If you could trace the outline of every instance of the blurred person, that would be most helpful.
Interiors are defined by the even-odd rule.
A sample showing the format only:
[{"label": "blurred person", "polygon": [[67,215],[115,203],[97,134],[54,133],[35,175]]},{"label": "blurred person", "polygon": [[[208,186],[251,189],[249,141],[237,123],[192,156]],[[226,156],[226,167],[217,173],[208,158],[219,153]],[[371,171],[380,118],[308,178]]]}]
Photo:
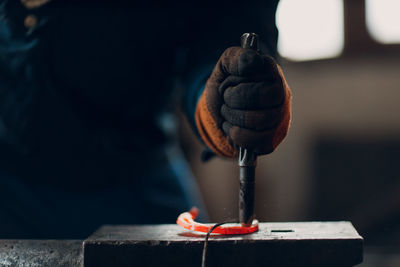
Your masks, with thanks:
[{"label": "blurred person", "polygon": [[[0,8],[0,238],[85,238],[102,224],[174,223],[179,213],[187,210],[194,205],[201,206],[201,200],[191,173],[179,149],[176,137],[174,110],[178,104],[182,107],[195,132],[213,153],[223,157],[234,158],[237,154],[237,145],[254,150],[258,154],[270,154],[286,135],[290,118],[290,92],[279,68],[273,59],[276,55],[277,30],[275,26],[276,1],[254,1],[236,4],[230,1],[204,2],[200,5],[156,1],[136,2],[111,1],[2,0]],[[243,32],[257,32],[263,42],[260,54],[248,49],[234,47]],[[175,93],[177,87],[183,87],[182,94]]]}]

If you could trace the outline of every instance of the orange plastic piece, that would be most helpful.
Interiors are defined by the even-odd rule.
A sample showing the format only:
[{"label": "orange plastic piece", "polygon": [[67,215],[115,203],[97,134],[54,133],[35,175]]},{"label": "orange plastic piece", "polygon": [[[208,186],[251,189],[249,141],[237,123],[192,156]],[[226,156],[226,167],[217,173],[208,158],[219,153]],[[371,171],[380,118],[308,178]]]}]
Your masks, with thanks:
[{"label": "orange plastic piece", "polygon": [[[181,226],[186,229],[199,232],[207,233],[210,231],[214,224],[204,224],[193,221],[199,215],[199,209],[193,207],[189,212],[185,212],[179,215],[177,219],[177,224]],[[237,235],[254,233],[259,229],[257,220],[253,220],[252,225],[247,227],[237,223],[231,223],[219,226],[214,229],[212,233],[222,234],[223,235]]]}]

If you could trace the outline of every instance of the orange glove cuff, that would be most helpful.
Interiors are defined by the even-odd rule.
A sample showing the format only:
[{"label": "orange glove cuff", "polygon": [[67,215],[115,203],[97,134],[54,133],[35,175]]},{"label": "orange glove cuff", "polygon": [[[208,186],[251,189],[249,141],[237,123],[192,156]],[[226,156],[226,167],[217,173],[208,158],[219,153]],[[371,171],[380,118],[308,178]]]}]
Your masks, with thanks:
[{"label": "orange glove cuff", "polygon": [[282,70],[280,66],[278,64],[277,67],[282,80],[285,91],[285,97],[282,109],[283,115],[282,121],[281,122],[276,129],[272,142],[273,149],[275,150],[278,145],[283,141],[287,134],[290,126],[292,114],[291,105],[291,91],[289,86],[285,78]]},{"label": "orange glove cuff", "polygon": [[228,140],[227,136],[224,134],[222,130],[218,128],[217,124],[212,117],[207,107],[206,100],[206,90],[204,90],[197,105],[195,113],[195,120],[198,131],[202,139],[207,146],[214,152],[218,155],[233,158],[237,156],[237,152]]}]

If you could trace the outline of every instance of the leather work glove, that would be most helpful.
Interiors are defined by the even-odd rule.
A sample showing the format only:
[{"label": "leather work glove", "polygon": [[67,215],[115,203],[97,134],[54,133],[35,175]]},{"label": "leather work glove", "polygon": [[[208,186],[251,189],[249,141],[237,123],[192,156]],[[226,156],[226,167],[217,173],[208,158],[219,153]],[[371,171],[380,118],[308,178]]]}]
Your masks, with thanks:
[{"label": "leather work glove", "polygon": [[218,155],[233,158],[238,155],[238,146],[248,149],[259,155],[272,153],[283,140],[287,134],[291,118],[291,93],[281,69],[271,57],[259,54],[254,50],[237,47],[230,47],[222,54],[206,84],[205,88],[196,107],[195,119],[198,130],[204,142]]}]

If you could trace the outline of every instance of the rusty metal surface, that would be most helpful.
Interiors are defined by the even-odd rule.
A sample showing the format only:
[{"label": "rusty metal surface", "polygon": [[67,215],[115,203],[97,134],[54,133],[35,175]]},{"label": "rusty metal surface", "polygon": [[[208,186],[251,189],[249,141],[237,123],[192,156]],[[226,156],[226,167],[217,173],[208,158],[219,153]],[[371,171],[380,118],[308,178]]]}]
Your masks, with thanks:
[{"label": "rusty metal surface", "polygon": [[[297,223],[261,223],[259,232],[250,235],[236,236],[213,236],[210,240],[206,266],[309,266],[353,266],[362,262],[363,248],[363,239],[349,222],[299,222]],[[130,266],[134,265],[141,266],[167,266],[171,265],[200,266],[203,243],[205,235],[199,234],[185,230],[175,225],[155,225],[151,226],[104,226],[95,233],[84,242],[84,266]]]},{"label": "rusty metal surface", "polygon": [[82,257],[82,240],[0,240],[0,266],[37,267],[71,267],[82,266],[83,262]]}]

